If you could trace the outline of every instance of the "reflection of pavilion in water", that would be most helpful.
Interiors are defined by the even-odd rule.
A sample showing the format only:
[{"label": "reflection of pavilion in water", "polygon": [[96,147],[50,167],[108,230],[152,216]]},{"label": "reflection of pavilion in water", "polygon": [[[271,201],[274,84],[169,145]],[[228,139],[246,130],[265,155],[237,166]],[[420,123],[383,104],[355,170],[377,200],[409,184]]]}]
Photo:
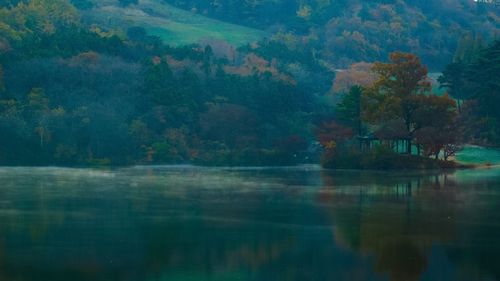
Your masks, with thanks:
[{"label": "reflection of pavilion in water", "polygon": [[[317,201],[334,222],[332,231],[336,242],[343,247],[374,258],[374,269],[379,273],[388,274],[391,280],[419,280],[422,274],[427,268],[433,244],[446,242],[452,240],[455,236],[454,223],[451,218],[455,217],[455,211],[453,205],[456,199],[454,189],[455,184],[450,175],[441,175],[408,177],[398,178],[397,175],[392,177],[376,174],[361,176],[359,185],[351,186],[343,184],[342,176],[323,174],[324,188],[318,193]],[[337,186],[336,181],[342,183]]]},{"label": "reflection of pavilion in water", "polygon": [[[448,243],[469,232],[466,237],[484,237],[484,231],[498,234],[498,227],[493,223],[488,227],[479,224],[460,226],[455,219],[472,209],[459,210],[456,203],[471,199],[462,179],[454,175],[403,176],[396,174],[374,174],[354,172],[274,172],[222,173],[189,171],[176,173],[169,170],[167,176],[153,172],[146,175],[141,171],[131,177],[111,177],[63,176],[61,180],[41,175],[28,183],[25,176],[4,183],[1,195],[0,207],[16,207],[16,212],[0,212],[0,280],[68,280],[68,276],[73,280],[269,280],[381,280],[386,274],[393,280],[418,280],[433,261],[431,252],[433,244]],[[478,271],[496,270],[495,259],[483,260],[485,249],[473,244],[467,245],[469,256],[463,254],[463,244],[455,262],[471,265]],[[480,205],[474,218],[498,218],[489,206]],[[481,194],[494,195],[488,188],[496,183],[481,182]],[[488,253],[498,249],[499,245],[486,245]],[[24,181],[28,187],[18,188]],[[46,250],[51,249],[49,260]],[[457,188],[455,178],[461,183]]]}]

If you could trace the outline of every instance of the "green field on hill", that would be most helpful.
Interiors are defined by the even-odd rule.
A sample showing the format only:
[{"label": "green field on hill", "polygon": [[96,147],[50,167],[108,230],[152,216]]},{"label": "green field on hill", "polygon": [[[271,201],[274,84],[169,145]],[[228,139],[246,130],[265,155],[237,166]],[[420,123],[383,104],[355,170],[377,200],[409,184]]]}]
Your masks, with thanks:
[{"label": "green field on hill", "polygon": [[158,36],[167,44],[175,46],[196,43],[208,39],[225,41],[233,45],[237,46],[258,41],[267,35],[264,31],[228,23],[208,18],[198,14],[173,7],[155,0],[141,0],[139,4],[126,7],[118,6],[116,1],[95,1],[95,7],[92,9],[83,13],[85,19],[91,22],[96,22],[109,28],[139,26],[145,28],[150,35]]}]

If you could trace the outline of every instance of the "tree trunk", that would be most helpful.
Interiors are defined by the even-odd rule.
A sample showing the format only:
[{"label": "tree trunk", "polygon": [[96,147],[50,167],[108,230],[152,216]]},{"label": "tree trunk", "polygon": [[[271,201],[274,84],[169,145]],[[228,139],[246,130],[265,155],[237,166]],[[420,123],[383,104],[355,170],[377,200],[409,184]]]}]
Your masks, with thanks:
[{"label": "tree trunk", "polygon": [[44,132],[42,128],[40,131],[40,148],[43,148],[44,144]]}]

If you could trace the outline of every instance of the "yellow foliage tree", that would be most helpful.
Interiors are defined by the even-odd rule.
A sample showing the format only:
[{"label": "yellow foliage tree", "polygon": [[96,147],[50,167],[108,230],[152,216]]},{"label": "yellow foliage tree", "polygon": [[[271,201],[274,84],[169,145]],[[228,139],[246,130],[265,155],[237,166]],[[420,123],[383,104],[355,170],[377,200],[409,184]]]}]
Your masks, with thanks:
[{"label": "yellow foliage tree", "polygon": [[79,16],[75,7],[67,0],[31,0],[27,3],[21,2],[16,6],[9,9],[6,8],[0,9],[0,39],[4,38],[10,41],[20,40],[27,36],[46,33],[47,34],[53,34],[58,28],[67,27],[79,24]]}]

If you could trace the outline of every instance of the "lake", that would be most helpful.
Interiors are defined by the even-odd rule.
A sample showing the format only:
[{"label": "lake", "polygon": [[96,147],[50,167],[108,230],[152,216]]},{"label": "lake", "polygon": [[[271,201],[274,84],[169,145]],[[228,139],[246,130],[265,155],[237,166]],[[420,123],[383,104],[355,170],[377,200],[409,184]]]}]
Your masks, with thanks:
[{"label": "lake", "polygon": [[347,280],[500,280],[500,168],[465,170],[448,173],[325,171],[316,166],[303,166],[291,168],[230,169],[176,166],[172,167],[141,167],[114,169],[0,168],[0,280],[176,280],[180,281],[195,280]]}]

